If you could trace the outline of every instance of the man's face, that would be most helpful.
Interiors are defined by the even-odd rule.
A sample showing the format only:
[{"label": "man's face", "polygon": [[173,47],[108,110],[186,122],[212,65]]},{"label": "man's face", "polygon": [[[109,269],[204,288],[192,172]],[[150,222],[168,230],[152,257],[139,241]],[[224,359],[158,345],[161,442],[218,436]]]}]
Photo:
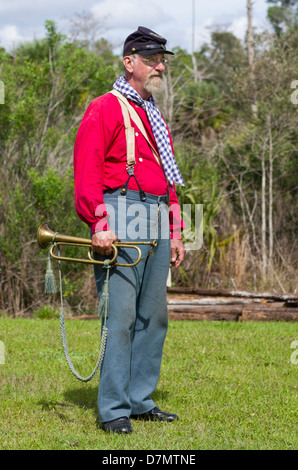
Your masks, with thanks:
[{"label": "man's face", "polygon": [[147,92],[151,94],[159,91],[162,87],[164,83],[164,75],[165,67],[167,62],[162,53],[158,53],[160,54],[155,54],[151,56],[146,57],[139,55],[139,59],[147,69],[147,77],[144,84],[144,88]]},{"label": "man's face", "polygon": [[124,61],[126,68],[131,75],[130,79],[130,83],[144,99],[148,99],[151,94],[161,89],[163,83],[164,73],[166,66],[166,61],[163,53],[159,53],[149,56],[143,56],[139,54],[134,58],[125,56]]}]

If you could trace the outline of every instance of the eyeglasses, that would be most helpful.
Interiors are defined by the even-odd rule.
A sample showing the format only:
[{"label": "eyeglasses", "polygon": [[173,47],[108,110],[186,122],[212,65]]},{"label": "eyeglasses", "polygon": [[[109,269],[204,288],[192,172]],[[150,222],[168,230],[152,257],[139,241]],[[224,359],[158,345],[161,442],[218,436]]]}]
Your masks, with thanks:
[{"label": "eyeglasses", "polygon": [[169,62],[165,57],[159,58],[153,56],[147,58],[141,57],[141,59],[145,65],[152,66],[150,67],[155,67],[159,64],[161,63],[165,66],[166,66],[170,63]]}]

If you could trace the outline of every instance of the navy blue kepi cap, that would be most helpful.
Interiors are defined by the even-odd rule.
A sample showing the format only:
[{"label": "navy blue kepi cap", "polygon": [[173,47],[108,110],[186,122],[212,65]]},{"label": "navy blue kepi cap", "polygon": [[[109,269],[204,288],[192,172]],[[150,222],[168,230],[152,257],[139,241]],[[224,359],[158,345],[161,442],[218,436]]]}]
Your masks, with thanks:
[{"label": "navy blue kepi cap", "polygon": [[146,56],[152,55],[161,52],[166,54],[170,54],[174,55],[174,53],[170,51],[166,50],[166,46],[167,40],[153,31],[145,27],[140,26],[137,31],[129,35],[125,41],[123,51],[123,56],[131,55],[137,53]]}]

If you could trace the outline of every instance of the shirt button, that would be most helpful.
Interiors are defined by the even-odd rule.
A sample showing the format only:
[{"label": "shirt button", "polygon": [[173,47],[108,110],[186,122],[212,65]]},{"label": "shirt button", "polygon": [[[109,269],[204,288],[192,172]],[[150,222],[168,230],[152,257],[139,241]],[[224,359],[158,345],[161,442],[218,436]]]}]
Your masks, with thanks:
[{"label": "shirt button", "polygon": [[139,162],[142,162],[143,160],[143,158],[141,156],[139,159]]},{"label": "shirt button", "polygon": [[137,138],[139,135],[139,133],[137,132],[135,134]]}]

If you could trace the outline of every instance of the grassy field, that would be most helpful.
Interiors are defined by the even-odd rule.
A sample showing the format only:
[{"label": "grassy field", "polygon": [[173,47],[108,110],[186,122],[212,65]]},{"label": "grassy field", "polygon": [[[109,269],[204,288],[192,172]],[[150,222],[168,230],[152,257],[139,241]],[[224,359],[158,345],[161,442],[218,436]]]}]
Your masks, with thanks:
[{"label": "grassy field", "polygon": [[[59,320],[21,319],[0,318],[0,338],[5,348],[0,367],[0,449],[48,449],[67,450],[74,449],[136,450],[279,449],[288,450],[297,449],[297,412],[298,366],[293,359],[292,342],[298,339],[297,323],[170,322],[169,329],[165,345],[160,381],[153,398],[162,410],[179,413],[180,419],[179,423],[164,423],[133,421],[133,435],[110,435],[102,431],[98,423],[96,407],[98,376],[86,384],[79,382],[70,372],[65,361],[60,339]],[[66,324],[69,347],[73,359],[81,375],[89,375],[95,364],[99,349],[98,339],[100,330],[99,321],[68,320]]]}]

